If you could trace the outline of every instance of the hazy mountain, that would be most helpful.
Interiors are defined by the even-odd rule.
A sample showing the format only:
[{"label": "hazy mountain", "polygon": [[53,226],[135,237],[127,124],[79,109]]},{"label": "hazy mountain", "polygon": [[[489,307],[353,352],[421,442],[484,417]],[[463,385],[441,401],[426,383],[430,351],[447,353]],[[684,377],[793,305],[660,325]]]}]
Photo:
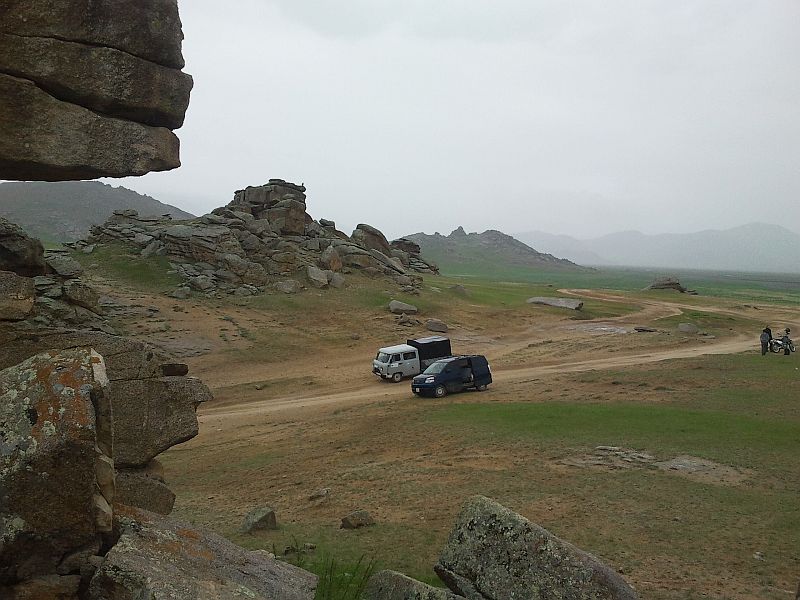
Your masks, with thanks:
[{"label": "hazy mountain", "polygon": [[116,209],[135,209],[142,215],[158,215],[169,214],[176,219],[188,219],[194,216],[173,206],[159,202],[153,198],[122,187],[115,187],[98,182],[78,182],[49,183],[33,182],[14,182],[0,183],[0,215],[21,226],[32,235],[51,242],[73,241],[85,237],[92,225],[103,223]]},{"label": "hazy mountain", "polygon": [[582,269],[571,261],[558,258],[552,255],[539,252],[509,235],[495,230],[489,230],[482,233],[466,233],[461,226],[446,237],[438,233],[431,235],[420,233],[404,236],[418,243],[421,248],[422,255],[436,263],[445,272],[454,268],[459,270],[484,271],[497,268],[526,267],[542,270]]},{"label": "hazy mountain", "polygon": [[634,231],[619,232],[588,240],[532,232],[517,234],[521,240],[534,243],[543,251],[554,252],[573,260],[581,260],[584,264],[601,265],[618,265],[669,268],[683,268],[742,271],[800,272],[800,235],[780,226],[756,223],[725,230],[709,230],[687,234],[669,234],[649,235]]},{"label": "hazy mountain", "polygon": [[608,265],[612,263],[589,248],[587,243],[567,235],[560,235],[537,231],[515,234],[516,238],[530,246],[544,252],[559,256],[582,265]]}]

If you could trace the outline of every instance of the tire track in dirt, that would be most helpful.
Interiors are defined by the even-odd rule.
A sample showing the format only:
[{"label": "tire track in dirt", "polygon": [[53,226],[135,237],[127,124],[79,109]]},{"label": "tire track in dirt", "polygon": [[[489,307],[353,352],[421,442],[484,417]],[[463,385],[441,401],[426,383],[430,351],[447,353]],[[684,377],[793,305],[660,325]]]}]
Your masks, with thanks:
[{"label": "tire track in dirt", "polygon": [[[733,354],[757,349],[757,336],[739,333],[733,337],[675,348],[624,353],[598,358],[576,360],[567,356],[560,360],[534,366],[520,366],[493,370],[494,383],[508,383],[523,382],[539,376],[561,373],[571,373],[618,368],[707,355]],[[344,407],[401,398],[410,394],[407,383],[399,385],[372,382],[346,391],[309,394],[294,394],[276,398],[249,401],[216,407],[212,405],[201,409],[199,416],[201,422],[218,422],[228,419],[247,419],[259,414],[291,410],[312,409],[330,405]],[[619,317],[600,319],[596,321],[632,324],[679,315],[685,310],[691,310],[742,317],[742,312],[724,307],[688,304],[667,301],[634,299],[612,293],[581,289],[560,289],[560,293],[612,302],[628,303],[636,302],[642,309]],[[782,319],[793,327],[800,327],[795,321],[786,319],[790,315],[795,318],[797,313],[779,306],[758,315],[768,319]],[[501,350],[491,353],[496,357],[526,346],[531,340],[506,344]]]}]

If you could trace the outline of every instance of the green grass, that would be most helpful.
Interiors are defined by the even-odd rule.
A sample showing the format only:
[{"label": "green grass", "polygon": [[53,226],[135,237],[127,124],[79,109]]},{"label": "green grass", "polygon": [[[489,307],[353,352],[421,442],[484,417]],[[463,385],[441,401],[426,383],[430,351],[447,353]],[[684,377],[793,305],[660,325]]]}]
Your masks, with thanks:
[{"label": "green grass", "polygon": [[[593,271],[544,271],[521,267],[490,267],[482,265],[445,265],[442,271],[443,275],[466,281],[474,279],[481,280],[510,281],[537,285],[550,284],[556,288],[576,288],[603,289],[640,292],[658,276],[677,276],[683,285],[698,292],[703,296],[710,296],[753,303],[800,305],[800,274],[777,274],[698,271],[687,269],[644,269],[603,267]],[[682,301],[692,302],[692,297],[669,291],[655,291],[654,297],[674,296]]]},{"label": "green grass", "polygon": [[682,323],[688,323],[696,325],[701,331],[716,334],[724,334],[737,329],[746,328],[750,328],[755,332],[759,332],[763,326],[760,321],[749,318],[708,312],[697,310],[684,310],[682,314],[661,319],[656,322],[657,327],[668,327],[675,328]]},{"label": "green grass", "polygon": [[473,429],[473,435],[483,438],[502,439],[523,439],[549,445],[590,449],[598,445],[617,445],[657,452],[664,458],[686,453],[742,467],[768,466],[780,457],[793,453],[800,455],[800,423],[712,410],[690,410],[682,407],[623,403],[609,404],[572,404],[571,403],[456,404],[431,414],[430,418],[444,427]]},{"label": "green grass", "polygon": [[106,244],[96,247],[92,254],[85,254],[81,252],[71,252],[72,256],[81,263],[86,270],[105,279],[119,282],[144,291],[154,291],[165,292],[173,289],[182,283],[182,279],[176,274],[168,272],[172,270],[166,257],[159,256],[142,258],[136,249],[119,244]]},{"label": "green grass", "polygon": [[[527,299],[534,296],[553,297],[565,297],[555,286],[514,281],[501,281],[479,278],[462,279],[455,277],[438,276],[425,278],[426,287],[440,290],[439,295],[446,307],[461,304],[471,304],[495,308],[522,309],[566,316],[579,319],[607,318],[631,313],[639,309],[634,299],[629,302],[611,302],[589,299],[584,299],[584,308],[580,311],[540,306],[527,305]],[[467,296],[462,296],[451,288],[458,284],[467,290]],[[429,293],[423,297],[428,298]]]}]

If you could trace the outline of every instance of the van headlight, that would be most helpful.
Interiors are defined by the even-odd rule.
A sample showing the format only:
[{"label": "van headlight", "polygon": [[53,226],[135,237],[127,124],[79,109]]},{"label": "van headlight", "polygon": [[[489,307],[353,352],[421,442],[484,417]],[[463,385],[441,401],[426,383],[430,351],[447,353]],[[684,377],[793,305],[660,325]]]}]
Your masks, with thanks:
[{"label": "van headlight", "polygon": [[425,379],[425,383],[427,384],[434,383],[435,379],[434,377],[428,377]]}]

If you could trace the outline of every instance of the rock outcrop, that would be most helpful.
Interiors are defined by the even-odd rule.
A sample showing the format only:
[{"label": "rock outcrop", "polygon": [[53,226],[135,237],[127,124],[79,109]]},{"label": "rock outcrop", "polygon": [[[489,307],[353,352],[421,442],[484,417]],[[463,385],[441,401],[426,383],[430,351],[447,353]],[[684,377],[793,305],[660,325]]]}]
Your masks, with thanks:
[{"label": "rock outcrop", "polygon": [[88,349],[74,349],[60,352],[52,351],[38,354],[0,373],[0,420],[3,424],[1,437],[0,468],[0,586],[48,575],[63,574],[62,563],[76,553],[99,551],[103,535],[112,532],[112,507],[114,500],[112,413],[108,399],[104,393],[107,382],[103,360],[96,352]]},{"label": "rock outcrop", "polygon": [[0,7],[0,179],[41,180],[89,179],[102,176],[123,177],[179,167],[179,141],[171,130],[181,127],[192,87],[191,77],[181,72],[184,63],[181,52],[182,32],[176,0],[143,0],[133,3],[121,3],[115,0],[6,0]]},{"label": "rock outcrop", "polygon": [[580,300],[570,298],[550,297],[532,297],[527,299],[527,304],[533,304],[544,305],[559,308],[563,308],[573,310],[580,310],[583,308],[584,302]]},{"label": "rock outcrop", "polygon": [[44,250],[40,241],[29,236],[18,226],[0,217],[0,271],[10,271],[28,277],[32,277],[45,274]]},{"label": "rock outcrop", "polygon": [[292,565],[237,546],[212,533],[200,531],[189,526],[139,510],[122,509],[119,519],[120,539],[108,553],[91,581],[89,588],[89,600],[132,600],[142,598],[185,600],[218,600],[224,598],[247,598],[253,600],[313,600],[317,578],[310,573]]},{"label": "rock outcrop", "polygon": [[391,246],[381,232],[367,225],[360,225],[351,237],[336,229],[332,221],[316,221],[307,212],[305,187],[278,179],[271,179],[267,184],[235,192],[233,201],[207,215],[187,221],[174,221],[168,218],[143,217],[133,210],[116,211],[106,223],[93,229],[90,237],[76,244],[76,249],[116,241],[136,247],[143,256],[165,255],[187,282],[178,295],[187,295],[190,290],[212,296],[223,293],[245,296],[261,293],[269,289],[297,291],[283,283],[288,279],[300,280],[315,288],[338,288],[346,284],[346,276],[356,271],[393,280],[403,290],[412,293],[421,283],[420,273],[436,273],[436,267],[423,259],[413,244],[401,243],[402,250]]},{"label": "rock outcrop", "polygon": [[198,431],[196,409],[199,404],[212,398],[210,391],[199,379],[182,375],[174,375],[176,366],[172,359],[144,343],[128,338],[99,331],[80,331],[64,329],[35,329],[4,326],[0,321],[0,368],[9,367],[31,356],[50,350],[67,350],[91,347],[104,358],[108,381],[104,392],[114,410],[114,455],[117,471],[124,474],[119,499],[124,503],[162,513],[171,511],[174,496],[165,483],[160,469],[154,467],[153,461],[158,454],[197,435]]},{"label": "rock outcrop", "polygon": [[470,600],[492,600],[502,598],[523,598],[534,600],[556,598],[569,598],[575,600],[637,600],[637,594],[618,574],[593,556],[582,551],[488,498],[475,496],[466,503],[435,568],[437,573],[450,589]]},{"label": "rock outcrop", "polygon": [[673,277],[658,277],[649,285],[643,291],[652,290],[672,290],[693,295],[697,294],[696,290],[691,290],[682,285],[678,279]]}]

